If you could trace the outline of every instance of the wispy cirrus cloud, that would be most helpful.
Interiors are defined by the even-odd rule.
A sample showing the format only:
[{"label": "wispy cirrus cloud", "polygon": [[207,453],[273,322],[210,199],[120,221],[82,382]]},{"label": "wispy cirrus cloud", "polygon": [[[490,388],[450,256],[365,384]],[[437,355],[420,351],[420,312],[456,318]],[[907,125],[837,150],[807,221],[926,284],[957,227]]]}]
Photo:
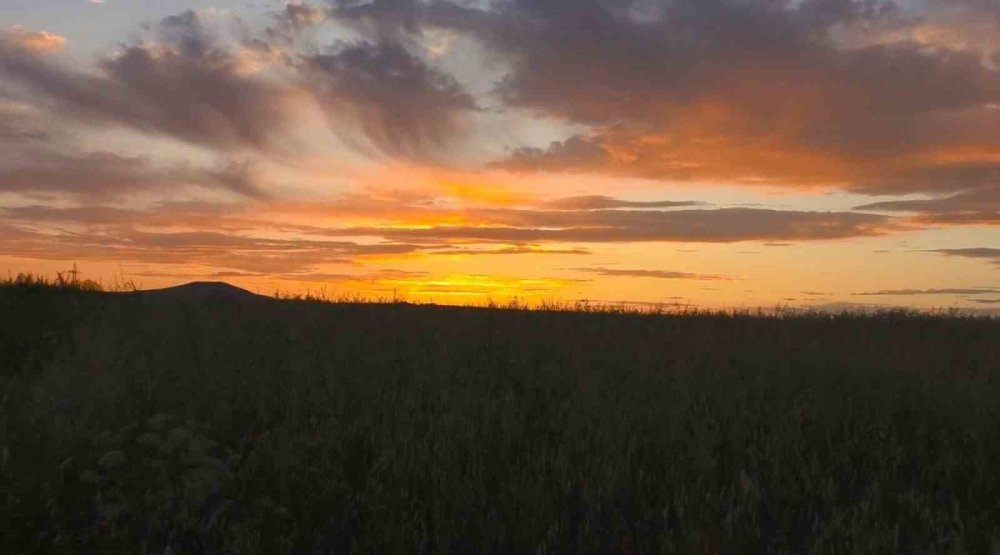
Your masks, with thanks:
[{"label": "wispy cirrus cloud", "polygon": [[242,146],[265,148],[271,144],[276,134],[293,122],[293,92],[288,88],[243,71],[244,67],[234,52],[218,43],[201,12],[188,11],[165,19],[157,25],[155,42],[127,45],[100,61],[96,71],[83,71],[8,48],[0,48],[0,75],[22,86],[63,116],[95,124],[114,125],[173,137],[194,143],[222,148]]},{"label": "wispy cirrus cloud", "polygon": [[[395,42],[338,42],[322,50],[290,50],[287,45],[272,43],[274,31],[235,44],[220,34],[210,12],[190,10],[160,20],[150,41],[127,45],[101,60],[96,71],[80,71],[38,56],[43,35],[21,32],[0,43],[0,73],[66,116],[95,124],[114,125],[225,150],[250,149],[288,154],[292,131],[307,121],[309,109],[318,109],[328,114],[330,131],[356,143],[364,138],[377,150],[394,155],[421,156],[459,133],[464,113],[477,111],[476,102],[451,76],[436,70]],[[322,20],[323,10],[304,4],[289,4],[282,18],[291,33]]]},{"label": "wispy cirrus cloud", "polygon": [[459,131],[463,115],[477,110],[476,102],[453,77],[430,67],[398,43],[384,42],[360,42],[347,45],[332,53],[320,53],[302,58],[298,68],[304,73],[334,125],[343,124],[344,117],[354,117],[353,124],[363,130],[364,134],[378,146],[392,154],[412,156],[419,155],[431,147],[440,145]]}]

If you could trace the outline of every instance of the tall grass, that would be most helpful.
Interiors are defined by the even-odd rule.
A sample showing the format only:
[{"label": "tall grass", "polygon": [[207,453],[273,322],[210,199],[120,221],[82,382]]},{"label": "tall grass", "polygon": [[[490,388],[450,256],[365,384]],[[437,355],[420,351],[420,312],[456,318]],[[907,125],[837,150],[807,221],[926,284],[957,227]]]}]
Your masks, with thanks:
[{"label": "tall grass", "polygon": [[496,309],[299,301],[190,303],[137,296],[39,290],[34,297],[11,285],[0,289],[5,316],[61,320],[50,341],[26,344],[32,354],[2,368],[0,514],[11,527],[0,539],[1,551],[198,552],[283,553],[489,552],[688,553],[1000,552],[1000,387],[1000,320],[897,312],[867,315],[710,313],[642,314],[632,312]]}]

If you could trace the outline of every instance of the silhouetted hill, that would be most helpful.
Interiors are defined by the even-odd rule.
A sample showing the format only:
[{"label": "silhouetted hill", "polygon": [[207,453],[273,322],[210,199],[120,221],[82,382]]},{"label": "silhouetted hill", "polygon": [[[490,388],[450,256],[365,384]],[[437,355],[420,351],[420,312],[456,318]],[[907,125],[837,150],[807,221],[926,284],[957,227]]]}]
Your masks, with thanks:
[{"label": "silhouetted hill", "polygon": [[139,291],[134,294],[147,298],[177,300],[196,300],[200,301],[211,300],[242,301],[252,301],[269,300],[270,298],[224,282],[198,281],[172,287]]}]

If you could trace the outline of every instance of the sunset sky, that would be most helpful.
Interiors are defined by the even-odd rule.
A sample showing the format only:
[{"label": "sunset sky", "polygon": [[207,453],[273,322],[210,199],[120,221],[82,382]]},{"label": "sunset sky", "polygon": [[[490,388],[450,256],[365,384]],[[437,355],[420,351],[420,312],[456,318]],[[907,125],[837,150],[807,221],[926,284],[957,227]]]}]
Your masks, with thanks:
[{"label": "sunset sky", "polygon": [[52,274],[76,264],[83,276],[109,285],[127,278],[147,289],[195,280],[222,280],[254,290],[401,297],[420,302],[471,303],[506,299],[685,304],[714,307],[879,305],[1000,309],[1000,5],[991,0],[339,0],[307,3],[170,0],[4,0],[0,15],[0,271]]}]

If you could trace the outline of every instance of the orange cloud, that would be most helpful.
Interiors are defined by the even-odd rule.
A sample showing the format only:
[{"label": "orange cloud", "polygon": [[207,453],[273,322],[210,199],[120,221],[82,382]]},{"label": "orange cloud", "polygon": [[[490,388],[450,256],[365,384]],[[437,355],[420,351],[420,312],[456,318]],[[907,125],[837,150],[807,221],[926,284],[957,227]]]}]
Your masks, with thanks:
[{"label": "orange cloud", "polygon": [[466,170],[424,164],[404,163],[394,163],[367,169],[351,177],[370,195],[392,201],[401,200],[416,201],[427,206],[432,202],[452,206],[500,206],[507,207],[533,205],[539,200],[537,179],[525,180],[522,176],[503,171],[478,169]]},{"label": "orange cloud", "polygon": [[46,31],[31,31],[19,26],[16,26],[0,31],[0,43],[5,43],[28,52],[35,54],[42,54],[52,52],[60,49],[66,44],[66,38],[59,35],[52,34]]}]

